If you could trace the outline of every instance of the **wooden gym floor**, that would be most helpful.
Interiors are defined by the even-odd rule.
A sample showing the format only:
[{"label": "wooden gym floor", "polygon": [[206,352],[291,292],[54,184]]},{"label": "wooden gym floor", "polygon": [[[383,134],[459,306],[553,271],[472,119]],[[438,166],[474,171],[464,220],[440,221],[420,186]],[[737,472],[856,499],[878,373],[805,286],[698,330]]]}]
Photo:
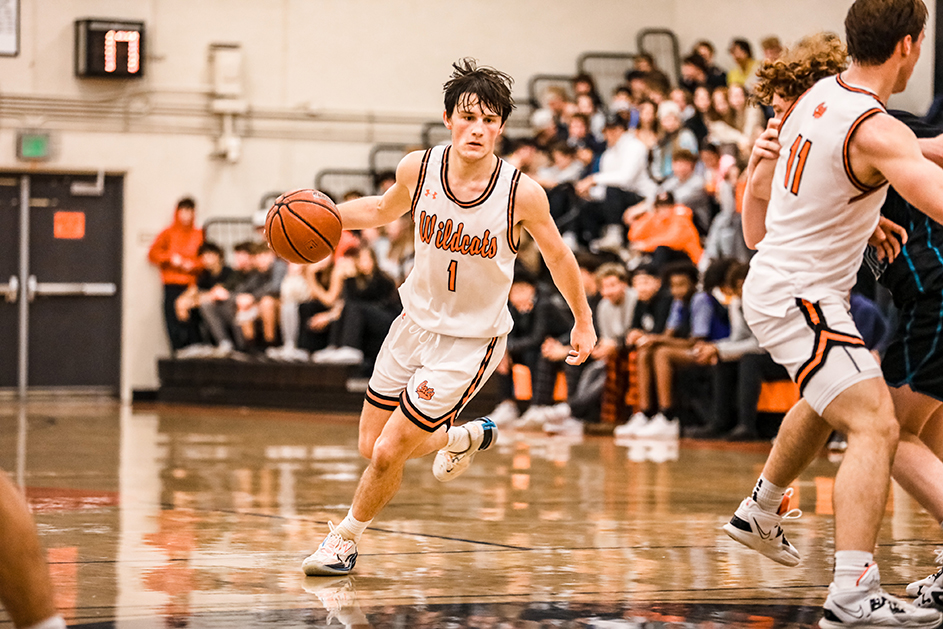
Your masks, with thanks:
[{"label": "wooden gym floor", "polygon": [[[431,477],[431,457],[409,463],[400,493],[363,536],[357,568],[349,578],[305,578],[299,564],[327,533],[327,520],[342,520],[365,462],[358,457],[355,416],[163,406],[124,408],[115,403],[72,401],[0,406],[0,466],[26,488],[49,559],[60,607],[70,626],[131,629],[166,627],[562,627],[629,628],[810,627],[817,621],[830,579],[832,544],[831,490],[837,464],[821,456],[794,487],[804,517],[786,524],[787,535],[804,556],[799,568],[784,568],[730,541],[720,530],[756,479],[769,447],[765,444],[731,446],[681,440],[680,444],[619,444],[610,437],[571,438],[503,432],[497,449],[481,454],[463,477],[446,486]],[[936,524],[896,486],[888,506],[877,555],[887,590],[902,595],[905,583],[933,572],[934,550],[943,538]],[[0,611],[0,628],[13,626]]]}]

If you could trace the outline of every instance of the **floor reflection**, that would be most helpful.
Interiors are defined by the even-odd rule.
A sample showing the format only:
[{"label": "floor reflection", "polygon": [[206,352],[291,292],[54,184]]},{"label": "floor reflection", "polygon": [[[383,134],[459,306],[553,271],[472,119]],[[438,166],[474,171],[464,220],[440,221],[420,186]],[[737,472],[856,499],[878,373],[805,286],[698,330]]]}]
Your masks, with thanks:
[{"label": "floor reflection", "polygon": [[[717,447],[694,442],[618,442],[609,437],[504,432],[497,448],[479,457],[465,475],[445,486],[431,476],[431,459],[411,461],[400,493],[364,535],[354,576],[343,580],[303,578],[299,562],[324,536],[328,520],[342,520],[365,462],[357,454],[357,428],[354,417],[215,409],[139,408],[73,403],[0,408],[0,464],[25,486],[47,549],[61,609],[71,625],[120,628],[265,626],[346,627],[807,627],[817,619],[831,569],[831,494],[837,465],[822,456],[793,487],[803,518],[789,524],[789,537],[804,555],[800,568],[787,569],[736,546],[719,528],[753,484],[769,446]],[[878,555],[887,589],[899,594],[907,582],[933,571],[933,551],[942,536],[933,520],[896,486],[889,502]],[[0,613],[0,627],[12,626]]]}]

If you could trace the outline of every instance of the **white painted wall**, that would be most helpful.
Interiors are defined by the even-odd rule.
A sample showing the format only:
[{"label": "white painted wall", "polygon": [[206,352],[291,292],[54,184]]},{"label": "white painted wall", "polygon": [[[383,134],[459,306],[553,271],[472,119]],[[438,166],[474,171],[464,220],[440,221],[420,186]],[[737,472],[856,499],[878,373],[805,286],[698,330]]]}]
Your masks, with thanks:
[{"label": "white painted wall", "polygon": [[[745,0],[582,0],[472,0],[462,3],[436,0],[21,0],[21,55],[0,60],[0,169],[27,168],[15,158],[15,129],[40,126],[54,131],[59,149],[54,159],[42,167],[87,171],[101,168],[126,174],[124,309],[122,392],[157,387],[156,358],[167,353],[160,312],[159,274],[145,261],[150,240],[169,222],[175,200],[186,193],[197,198],[199,217],[250,215],[265,192],[312,185],[315,172],[327,167],[364,167],[370,147],[377,141],[418,142],[421,122],[441,116],[441,84],[448,78],[450,62],[470,55],[517,78],[516,96],[524,98],[528,79],[538,73],[573,74],[577,57],[586,50],[632,52],[638,29],[665,26],[677,32],[684,52],[699,38],[709,38],[718,46],[720,64],[730,63],[725,51],[731,37],[744,36],[754,41],[773,33],[787,42],[820,28],[840,32],[848,2]],[[147,30],[147,76],[140,81],[111,82],[73,77],[73,21],[88,17],[144,20]],[[209,50],[211,43],[240,43],[244,52],[244,87],[250,113],[237,124],[243,139],[241,160],[233,164],[211,156],[221,120],[209,113]],[[931,98],[933,38],[930,32],[910,90],[895,104],[924,111]]]}]

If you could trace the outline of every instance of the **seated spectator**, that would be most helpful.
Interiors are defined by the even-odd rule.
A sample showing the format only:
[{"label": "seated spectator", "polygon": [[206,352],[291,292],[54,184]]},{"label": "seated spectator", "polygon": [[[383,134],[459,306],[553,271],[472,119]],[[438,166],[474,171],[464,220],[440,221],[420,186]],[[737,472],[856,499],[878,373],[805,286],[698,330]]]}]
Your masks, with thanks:
[{"label": "seated spectator", "polygon": [[699,235],[690,209],[676,203],[673,193],[666,190],[657,194],[652,205],[645,201],[627,209],[622,217],[628,226],[628,242],[632,253],[646,253],[653,264],[658,268],[671,261],[687,258],[691,262],[696,264],[700,259],[702,252]]},{"label": "seated spectator", "polygon": [[672,192],[675,202],[690,209],[693,214],[694,223],[700,235],[706,235],[713,219],[713,206],[705,188],[704,178],[696,172],[698,157],[685,149],[678,149],[672,157],[672,176],[661,185],[660,190]]},{"label": "seated spectator", "polygon": [[529,175],[535,172],[538,165],[538,157],[539,151],[535,142],[529,138],[522,138],[508,141],[508,149],[503,158],[523,173]]},{"label": "seated spectator", "polygon": [[[578,380],[574,371],[568,372],[568,390],[573,390],[568,402],[572,415],[585,422],[597,422],[603,419],[612,422],[618,422],[624,410],[624,400],[613,392],[617,382],[626,371],[626,354],[623,340],[633,318],[638,297],[628,282],[628,272],[622,263],[611,262],[600,265],[595,275],[599,298],[593,314],[599,340],[589,358],[578,373]],[[550,347],[559,355],[560,348]]]},{"label": "seated spectator", "polygon": [[606,145],[604,140],[600,141],[590,130],[590,119],[584,114],[578,112],[570,117],[568,128],[568,135],[566,140],[566,144],[576,149],[585,147],[591,150],[595,156],[601,155],[604,150]]},{"label": "seated spectator", "polygon": [[682,59],[680,71],[681,75],[679,81],[679,86],[684,89],[693,94],[697,88],[706,86],[708,70],[707,65],[703,58],[696,53],[692,53]]},{"label": "seated spectator", "polygon": [[[638,117],[636,104],[646,99],[644,88],[641,95],[637,97],[633,92],[632,83],[618,86],[614,89],[608,109],[609,117],[616,116],[622,118],[625,123],[627,128],[635,128],[638,123]],[[644,86],[644,78],[642,75],[640,83]]]},{"label": "seated spectator", "polygon": [[638,339],[646,335],[660,334],[664,332],[672,301],[670,293],[662,288],[662,282],[656,269],[650,265],[641,265],[632,273],[631,290],[634,297],[633,313],[626,329],[624,321],[621,327],[625,330],[619,341],[619,349],[613,360],[609,360],[600,414],[609,422],[620,424],[625,421],[628,408],[627,394],[632,393],[630,377],[632,362],[637,360],[637,354],[633,354]]},{"label": "seated spectator", "polygon": [[575,99],[583,95],[587,95],[591,97],[597,109],[603,110],[604,104],[595,82],[595,80],[591,74],[586,73],[582,73],[573,77],[571,85]]},{"label": "seated spectator", "polygon": [[707,86],[710,90],[727,85],[727,74],[715,64],[714,60],[715,56],[715,48],[713,44],[705,39],[695,43],[694,52],[704,59],[707,69]]},{"label": "seated spectator", "polygon": [[[233,269],[224,264],[223,250],[213,242],[203,242],[198,251],[202,269],[195,282],[176,300],[175,304],[178,320],[197,323],[202,323],[200,309],[203,303],[223,302],[229,299],[231,290],[235,287],[237,277]],[[210,343],[200,342],[182,349],[178,354],[179,358],[196,357],[206,357],[215,354],[215,347]],[[212,337],[211,332],[200,334],[201,341],[210,341]],[[233,349],[230,343],[228,350]]]},{"label": "seated spectator", "polygon": [[761,40],[761,47],[763,51],[764,61],[771,63],[777,60],[783,54],[783,47],[778,37],[774,36],[769,36]]},{"label": "seated spectator", "polygon": [[740,147],[748,143],[748,139],[736,126],[735,112],[730,107],[728,96],[728,88],[716,88],[711,95],[711,107],[707,116],[707,126],[709,131],[708,140],[720,147],[722,151],[736,156],[740,155]]},{"label": "seated spectator", "polygon": [[737,38],[732,41],[729,50],[730,54],[734,60],[735,64],[733,68],[727,72],[727,85],[739,84],[751,89],[757,80],[756,74],[757,62],[753,57],[751,44],[745,39]]},{"label": "seated spectator", "polygon": [[280,286],[280,330],[283,343],[280,347],[273,346],[266,349],[265,353],[270,359],[288,361],[307,361],[309,357],[309,352],[299,346],[300,322],[300,305],[310,300],[311,295],[308,281],[305,276],[305,268],[309,265],[289,264],[287,268],[287,272]]},{"label": "seated spectator", "polygon": [[632,134],[628,133],[622,119],[611,116],[606,125],[607,148],[600,159],[599,171],[577,182],[575,188],[578,195],[586,201],[580,213],[579,230],[577,236],[583,245],[593,244],[600,248],[621,246],[624,242],[620,219],[625,208],[638,202],[649,190],[650,182],[646,175],[645,169],[647,152],[644,145]]},{"label": "seated spectator", "polygon": [[[580,179],[584,168],[583,164],[576,159],[576,148],[564,143],[558,143],[551,148],[551,164],[540,169],[533,178],[545,189],[549,202],[551,216],[561,233],[572,233],[578,216],[576,192],[573,184]],[[567,244],[575,245],[575,241]]]},{"label": "seated spectator", "polygon": [[[735,163],[726,168],[726,176],[720,183],[715,197],[719,203],[719,212],[713,219],[705,241],[704,252],[698,265],[703,272],[715,259],[730,258],[747,263],[752,256],[752,252],[746,245],[743,234],[740,208],[738,204],[738,189],[741,177],[740,169]],[[702,151],[703,155],[708,155],[709,151]]]},{"label": "seated spectator", "polygon": [[380,269],[385,273],[399,286],[406,278],[413,265],[415,252],[414,243],[414,224],[410,215],[406,214],[387,225],[383,229],[383,243],[381,248],[375,248]]},{"label": "seated spectator", "polygon": [[709,133],[708,121],[710,117],[711,101],[711,93],[706,87],[702,86],[695,89],[692,96],[693,115],[685,121],[685,127],[691,130],[694,134],[698,142],[699,146],[704,146],[708,139]]},{"label": "seated spectator", "polygon": [[663,133],[657,144],[651,149],[649,173],[653,181],[660,184],[672,175],[672,157],[677,150],[684,149],[697,156],[699,148],[697,138],[691,130],[682,126],[681,112],[677,105],[669,100],[659,104],[658,117]]},{"label": "seated spectator", "polygon": [[664,93],[668,92],[671,83],[667,75],[656,66],[653,55],[645,52],[636,54],[634,61],[634,66],[633,70],[643,74],[649,83],[651,89],[655,89]]},{"label": "seated spectator", "polygon": [[677,105],[681,111],[682,120],[685,125],[690,118],[694,115],[695,111],[693,105],[693,99],[692,92],[688,91],[683,88],[678,87],[671,90],[669,94],[669,99]]},{"label": "seated spectator", "polygon": [[195,280],[200,270],[198,250],[203,241],[203,231],[194,226],[195,212],[195,203],[192,198],[186,197],[179,200],[176,206],[172,225],[160,232],[151,245],[148,255],[150,262],[159,268],[163,290],[163,310],[166,329],[172,353],[200,340],[199,334],[195,322],[178,320],[175,306],[176,301]]},{"label": "seated spectator", "polygon": [[[640,335],[635,342],[638,353],[637,367],[639,410],[620,432],[620,436],[655,437],[677,437],[680,433],[679,410],[674,403],[674,375],[678,368],[696,363],[692,349],[699,340],[713,341],[729,336],[729,321],[726,309],[712,293],[722,281],[723,275],[720,268],[716,273],[705,273],[704,288],[697,292],[698,269],[689,263],[679,262],[665,267],[664,277],[673,298],[664,334]],[[651,396],[653,383],[657,392],[654,401]]]},{"label": "seated spectator", "polygon": [[[345,278],[354,274],[354,263],[351,257],[340,257],[340,263],[336,264],[333,257],[327,257],[319,262],[305,266],[304,276],[307,283],[309,298],[299,305],[299,313],[300,325],[298,343],[298,347],[312,354],[329,346],[331,325],[339,319],[342,310],[340,298]],[[345,263],[350,271],[344,271]]]},{"label": "seated spectator", "polygon": [[604,143],[604,138],[603,131],[606,119],[606,115],[597,105],[591,96],[587,94],[577,96],[575,107],[575,113],[581,114],[588,119],[590,132],[597,143]]},{"label": "seated spectator", "polygon": [[547,150],[550,146],[559,141],[565,139],[567,132],[567,127],[561,127],[551,110],[544,108],[535,110],[531,115],[530,121],[532,133],[531,138],[538,150],[543,151]]},{"label": "seated spectator", "polygon": [[733,126],[743,135],[743,141],[738,146],[740,155],[748,155],[756,139],[765,128],[766,124],[765,116],[761,108],[751,102],[743,85],[735,84],[729,87],[727,96],[730,109],[733,115]]},{"label": "seated spectator", "polygon": [[331,346],[312,355],[312,361],[318,363],[361,365],[363,374],[371,373],[383,340],[393,322],[402,310],[395,282],[378,268],[375,254],[372,249],[365,247],[347,254],[346,258],[354,261],[353,270],[347,261],[341,264],[341,272],[348,276],[344,280],[341,296],[343,304],[337,321],[331,332]]},{"label": "seated spectator", "polygon": [[523,365],[528,368],[533,379],[541,352],[541,346],[546,337],[545,331],[549,329],[548,320],[549,309],[537,289],[536,277],[519,264],[515,271],[508,299],[508,306],[514,325],[507,338],[506,352],[494,373],[499,384],[502,396],[502,400],[489,416],[497,425],[506,424],[519,419],[517,405],[515,401],[513,375],[513,365]]},{"label": "seated spectator", "polygon": [[638,124],[635,130],[636,137],[650,150],[658,143],[662,136],[662,130],[657,115],[657,105],[652,101],[648,99],[641,101],[638,105]]},{"label": "seated spectator", "polygon": [[[278,343],[279,299],[282,281],[287,273],[287,263],[281,259],[264,243],[256,243],[253,248],[252,257],[254,271],[237,290],[235,297],[236,313],[235,322],[239,327],[244,345],[240,350],[252,353],[262,352],[268,347]],[[257,327],[261,327],[261,336]]]}]

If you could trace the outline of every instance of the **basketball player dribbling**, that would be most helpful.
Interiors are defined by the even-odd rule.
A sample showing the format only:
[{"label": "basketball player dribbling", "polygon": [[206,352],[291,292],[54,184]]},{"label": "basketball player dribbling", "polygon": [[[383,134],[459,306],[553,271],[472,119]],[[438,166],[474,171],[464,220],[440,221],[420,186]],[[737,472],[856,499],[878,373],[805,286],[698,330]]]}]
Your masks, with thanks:
[{"label": "basketball player dribbling", "polygon": [[439,481],[451,481],[467,468],[476,452],[490,448],[497,441],[497,427],[486,417],[458,426],[450,426],[464,406],[500,363],[512,323],[507,303],[521,230],[526,229],[537,244],[553,279],[576,318],[567,363],[582,364],[596,343],[596,334],[575,258],[564,243],[550,215],[544,189],[493,153],[513,105],[510,76],[467,59],[453,65],[454,72],[445,86],[443,122],[451,130],[452,144],[409,154],[398,165],[395,184],[381,197],[366,197],[338,205],[346,230],[382,226],[410,211],[416,224],[414,268],[400,290],[404,311],[393,324],[376,361],[360,419],[359,452],[370,461],[360,481],[347,516],[303,563],[305,575],[345,575],[354,567],[360,535],[399,489],[406,460],[437,452],[432,471]]},{"label": "basketball player dribbling", "polygon": [[[873,551],[887,496],[892,459],[899,439],[891,398],[874,358],[865,350],[848,312],[847,301],[868,238],[876,231],[888,181],[906,198],[937,220],[943,219],[943,171],[923,156],[914,133],[886,114],[884,103],[891,94],[904,90],[919,56],[927,13],[921,0],[859,0],[850,8],[845,25],[852,64],[846,72],[819,81],[784,112],[778,131],[779,152],[764,222],[744,217],[744,233],[749,245],[760,241],[744,291],[745,314],[760,342],[800,385],[803,398],[787,415],[764,471],[751,497],[744,500],[725,530],[731,537],[785,565],[797,565],[800,556],[784,536],[779,522],[789,515],[786,487],[816,454],[825,424],[848,434],[848,450],[836,478],[834,497],[835,525],[835,571],[820,627],[936,627],[943,618],[938,611],[908,604],[883,592]],[[760,141],[751,160],[750,191],[757,185],[756,155],[765,149]]]}]

